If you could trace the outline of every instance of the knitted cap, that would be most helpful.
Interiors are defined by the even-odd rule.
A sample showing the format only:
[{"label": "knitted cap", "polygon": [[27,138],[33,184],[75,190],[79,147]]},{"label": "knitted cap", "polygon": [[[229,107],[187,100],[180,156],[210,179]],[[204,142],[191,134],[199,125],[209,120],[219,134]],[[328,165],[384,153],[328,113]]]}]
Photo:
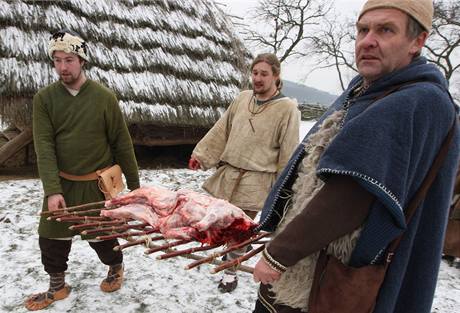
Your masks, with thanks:
[{"label": "knitted cap", "polygon": [[358,19],[362,18],[362,15],[371,10],[385,8],[392,8],[400,10],[406,13],[420,23],[425,30],[429,32],[431,29],[434,10],[432,0],[368,0],[364,5],[361,11]]},{"label": "knitted cap", "polygon": [[48,54],[51,60],[53,59],[53,51],[62,51],[68,53],[72,53],[77,55],[84,59],[84,60],[89,61],[89,58],[87,52],[87,46],[84,40],[76,33],[66,29],[57,32],[50,37],[48,49]]}]

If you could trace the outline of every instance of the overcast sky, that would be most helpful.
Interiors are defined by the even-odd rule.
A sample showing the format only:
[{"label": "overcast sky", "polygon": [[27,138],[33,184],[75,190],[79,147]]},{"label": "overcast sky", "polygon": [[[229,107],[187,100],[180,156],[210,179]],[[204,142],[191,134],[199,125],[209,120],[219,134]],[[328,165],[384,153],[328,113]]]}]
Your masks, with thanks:
[{"label": "overcast sky", "polygon": [[[282,65],[282,78],[297,82],[322,90],[330,92],[338,95],[341,91],[336,72],[331,70],[316,71],[307,75],[312,68],[308,64],[289,61],[291,62]],[[248,15],[257,4],[259,0],[216,0],[216,2],[224,4],[223,8],[228,14],[246,18],[245,24],[249,24]],[[334,0],[334,6],[340,14],[351,18],[357,15],[365,0]]]}]

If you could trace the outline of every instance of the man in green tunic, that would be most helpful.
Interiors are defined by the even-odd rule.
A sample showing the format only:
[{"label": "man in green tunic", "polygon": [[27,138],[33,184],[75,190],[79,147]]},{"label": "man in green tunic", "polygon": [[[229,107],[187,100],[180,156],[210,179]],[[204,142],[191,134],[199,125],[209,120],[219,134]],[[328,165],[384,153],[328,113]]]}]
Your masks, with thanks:
[{"label": "man in green tunic", "polygon": [[[203,188],[214,197],[225,199],[244,210],[253,219],[261,209],[268,194],[274,182],[285,166],[299,141],[299,133],[300,113],[295,102],[281,93],[280,62],[274,54],[266,53],[257,56],[251,64],[251,75],[253,90],[247,90],[240,93],[231,104],[225,113],[200,142],[196,145],[189,163],[191,169],[206,169],[217,167],[216,172],[204,183]],[[227,269],[219,285],[219,290],[223,292],[229,292],[235,289],[237,285],[236,272]],[[238,257],[243,251],[226,255],[231,259]]]},{"label": "man in green tunic", "polygon": [[[38,91],[33,100],[33,133],[39,173],[44,189],[43,211],[52,211],[60,208],[104,200],[104,195],[98,187],[96,171],[118,163],[125,175],[128,188],[132,190],[139,187],[138,169],[130,136],[114,93],[97,82],[86,78],[83,68],[88,59],[87,47],[82,38],[74,32],[65,29],[58,32],[50,38],[48,53],[54,64],[55,69],[60,80]],[[25,305],[30,310],[41,310],[57,300],[65,299],[70,292],[70,287],[65,282],[65,274],[72,238],[76,233],[68,229],[71,224],[49,221],[42,216],[38,229],[42,263],[50,278],[50,285],[47,291],[33,295],[26,300]],[[121,288],[123,277],[123,256],[120,251],[114,252],[112,248],[118,244],[117,240],[98,241],[88,240],[90,245],[96,252],[101,262],[109,266],[108,276],[100,283],[102,291],[111,292]]]}]

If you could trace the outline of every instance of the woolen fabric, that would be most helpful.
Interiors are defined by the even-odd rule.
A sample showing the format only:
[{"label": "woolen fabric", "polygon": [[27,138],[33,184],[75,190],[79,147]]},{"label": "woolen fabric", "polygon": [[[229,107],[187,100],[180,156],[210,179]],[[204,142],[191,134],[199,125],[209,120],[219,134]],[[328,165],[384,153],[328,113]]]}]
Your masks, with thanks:
[{"label": "woolen fabric", "polygon": [[[300,112],[297,107],[297,103],[287,97],[270,100],[261,105],[257,105],[252,91],[248,90],[240,93],[231,104],[223,115],[195,147],[193,154],[200,162],[205,170],[217,166],[216,172],[204,183],[203,188],[213,196],[228,200],[233,204],[245,210],[260,211],[267,195],[277,176],[283,169],[299,141],[299,134]],[[241,168],[245,172],[237,183]],[[238,185],[233,194],[232,193],[236,184]]]},{"label": "woolen fabric", "polygon": [[422,25],[425,30],[429,32],[432,27],[432,22],[434,10],[432,0],[368,0],[364,5],[360,13],[358,20],[367,12],[371,10],[377,9],[392,8],[400,10],[404,12],[413,18]]},{"label": "woolen fabric", "polygon": [[[404,236],[389,268],[375,307],[374,313],[401,313],[412,312],[429,313],[436,285],[446,224],[459,155],[459,131],[457,127],[449,153],[425,199],[412,219],[410,225],[406,225],[403,210],[418,189],[440,148],[457,114],[457,109],[449,97],[447,90],[447,82],[439,70],[420,56],[407,66],[375,81],[363,95],[352,101],[342,129],[321,156],[316,174],[325,179],[331,175],[349,175],[376,197],[348,265],[356,267],[381,262],[387,245],[404,231]],[[297,167],[304,154],[304,148],[301,144],[294,154],[269,195],[262,211],[261,229],[274,230],[284,214],[285,200],[281,196],[285,190],[291,188],[296,176]],[[352,89],[362,81],[362,76],[356,76],[348,88],[337,100],[319,122],[343,106]],[[392,87],[408,81],[418,81],[399,90],[373,103],[374,99]],[[307,137],[318,130],[318,126],[314,126]]]},{"label": "woolen fabric", "polygon": [[[65,272],[68,267],[67,263],[72,244],[72,240],[62,240],[50,239],[42,237],[39,237],[39,244],[41,252],[41,260],[45,270],[48,274]],[[102,263],[109,266],[117,265],[123,262],[123,255],[121,251],[115,251],[112,249],[120,243],[115,239],[96,242],[88,242],[91,247],[97,254]]]},{"label": "woolen fabric", "polygon": [[[74,175],[84,175],[115,164],[120,165],[126,178],[128,188],[132,190],[139,187],[138,168],[131,139],[116,98],[112,91],[98,83],[89,79],[82,85],[77,96],[72,96],[60,81],[41,89],[33,98],[33,134],[39,174],[43,185],[44,192],[43,211],[47,210],[47,196],[58,193],[63,194],[67,206],[71,206],[104,200],[104,196],[99,189],[97,181],[72,181],[59,177],[59,170]],[[62,238],[74,236],[76,232],[68,229],[70,224],[47,220],[47,216],[42,216],[39,227],[39,235],[48,238]]]}]

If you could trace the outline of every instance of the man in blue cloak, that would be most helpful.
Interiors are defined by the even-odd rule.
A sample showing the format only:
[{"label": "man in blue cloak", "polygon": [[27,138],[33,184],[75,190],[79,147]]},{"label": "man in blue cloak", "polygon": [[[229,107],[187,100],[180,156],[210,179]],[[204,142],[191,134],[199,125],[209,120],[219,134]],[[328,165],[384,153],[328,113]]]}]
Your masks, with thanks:
[{"label": "man in blue cloak", "polygon": [[457,108],[449,95],[447,81],[436,67],[420,55],[432,25],[433,9],[432,0],[367,0],[363,7],[356,24],[355,58],[359,74],[309,133],[294,153],[285,169],[276,182],[266,201],[262,212],[260,229],[275,232],[255,268],[254,279],[261,282],[255,312],[307,312],[310,292],[319,251],[326,246],[329,253],[352,268],[372,264],[382,264],[388,245],[402,233],[402,239],[390,264],[377,298],[373,313],[430,313],[441,258],[442,246],[459,154],[459,129],[455,126],[453,140],[446,158],[427,194],[407,225],[404,212],[408,204],[420,187],[457,115]]}]

